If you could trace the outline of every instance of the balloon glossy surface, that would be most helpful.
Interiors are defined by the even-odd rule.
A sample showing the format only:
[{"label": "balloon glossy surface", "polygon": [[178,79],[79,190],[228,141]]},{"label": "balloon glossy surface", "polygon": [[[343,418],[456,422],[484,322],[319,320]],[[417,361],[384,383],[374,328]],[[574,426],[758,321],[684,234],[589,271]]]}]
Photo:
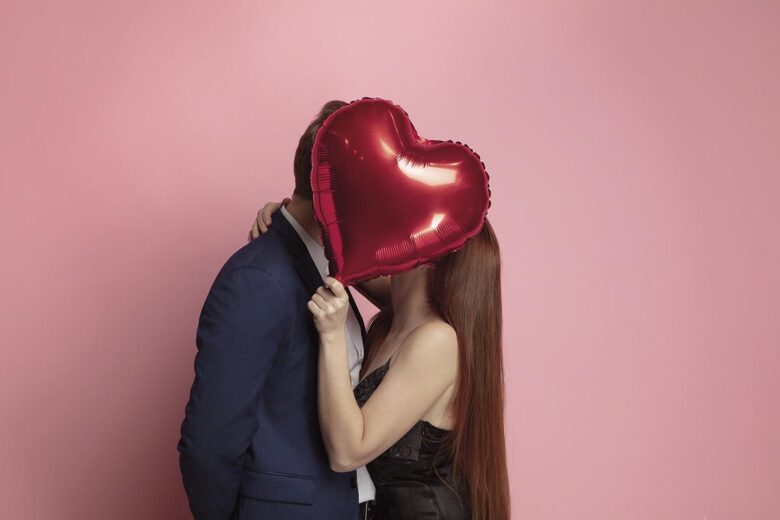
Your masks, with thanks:
[{"label": "balloon glossy surface", "polygon": [[384,274],[398,274],[424,263],[429,263],[461,247],[466,240],[481,229],[490,202],[489,177],[479,156],[467,146],[458,142],[426,139],[419,136],[405,111],[391,102],[377,98],[362,98],[339,109],[327,118],[317,133],[312,151],[312,184],[315,215],[323,230],[323,237],[331,275],[348,285]]}]

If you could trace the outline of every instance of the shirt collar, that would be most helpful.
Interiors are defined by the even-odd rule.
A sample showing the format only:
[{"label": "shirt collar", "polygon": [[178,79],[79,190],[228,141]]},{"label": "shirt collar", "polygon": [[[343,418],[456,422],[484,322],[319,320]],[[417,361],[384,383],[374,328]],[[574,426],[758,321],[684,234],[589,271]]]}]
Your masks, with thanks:
[{"label": "shirt collar", "polygon": [[329,264],[323,246],[318,243],[297,221],[286,209],[284,206],[281,206],[281,212],[295,230],[303,242],[323,279],[328,276]]}]

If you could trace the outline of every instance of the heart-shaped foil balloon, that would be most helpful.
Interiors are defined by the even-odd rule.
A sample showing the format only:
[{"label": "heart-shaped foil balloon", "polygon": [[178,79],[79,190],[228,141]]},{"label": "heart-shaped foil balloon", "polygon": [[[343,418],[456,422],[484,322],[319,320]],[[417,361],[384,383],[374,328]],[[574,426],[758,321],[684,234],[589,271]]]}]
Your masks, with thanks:
[{"label": "heart-shaped foil balloon", "polygon": [[420,264],[429,263],[463,246],[467,239],[479,232],[490,204],[489,177],[478,154],[460,142],[432,140],[419,137],[405,110],[389,101],[377,98],[362,98],[340,108],[326,119],[316,135],[312,151],[312,189],[315,215],[323,230],[323,240],[331,274],[345,284],[351,284],[381,275],[405,272]]}]

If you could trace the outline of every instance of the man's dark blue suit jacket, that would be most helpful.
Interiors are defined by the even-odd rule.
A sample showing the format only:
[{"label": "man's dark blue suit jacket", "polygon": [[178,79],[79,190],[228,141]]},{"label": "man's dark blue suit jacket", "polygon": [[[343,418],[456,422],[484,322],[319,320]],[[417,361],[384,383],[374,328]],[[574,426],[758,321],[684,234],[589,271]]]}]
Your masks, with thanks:
[{"label": "man's dark blue suit jacket", "polygon": [[[323,281],[302,240],[281,212],[276,211],[269,232],[241,248],[226,263],[217,276],[203,306],[197,331],[194,379],[178,445],[181,472],[191,511],[196,520],[295,520],[299,519],[352,520],[359,516],[355,472],[339,473],[331,471],[319,428],[316,400],[318,336],[306,303]],[[350,300],[365,337],[365,328],[351,294]]]}]

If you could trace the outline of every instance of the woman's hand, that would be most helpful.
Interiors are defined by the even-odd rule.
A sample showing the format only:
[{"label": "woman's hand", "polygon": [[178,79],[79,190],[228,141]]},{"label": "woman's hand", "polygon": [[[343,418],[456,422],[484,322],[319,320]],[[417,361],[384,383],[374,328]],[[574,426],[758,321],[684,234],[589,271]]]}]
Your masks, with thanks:
[{"label": "woman's hand", "polygon": [[286,206],[291,200],[290,198],[285,198],[280,202],[268,202],[258,211],[256,219],[248,235],[248,240],[250,241],[267,232],[272,220],[271,215],[282,206]]},{"label": "woman's hand", "polygon": [[331,277],[327,277],[324,281],[325,285],[318,288],[307,305],[313,316],[315,325],[320,335],[321,340],[333,337],[337,338],[344,335],[345,324],[349,306],[349,298],[345,289],[341,282]]}]

